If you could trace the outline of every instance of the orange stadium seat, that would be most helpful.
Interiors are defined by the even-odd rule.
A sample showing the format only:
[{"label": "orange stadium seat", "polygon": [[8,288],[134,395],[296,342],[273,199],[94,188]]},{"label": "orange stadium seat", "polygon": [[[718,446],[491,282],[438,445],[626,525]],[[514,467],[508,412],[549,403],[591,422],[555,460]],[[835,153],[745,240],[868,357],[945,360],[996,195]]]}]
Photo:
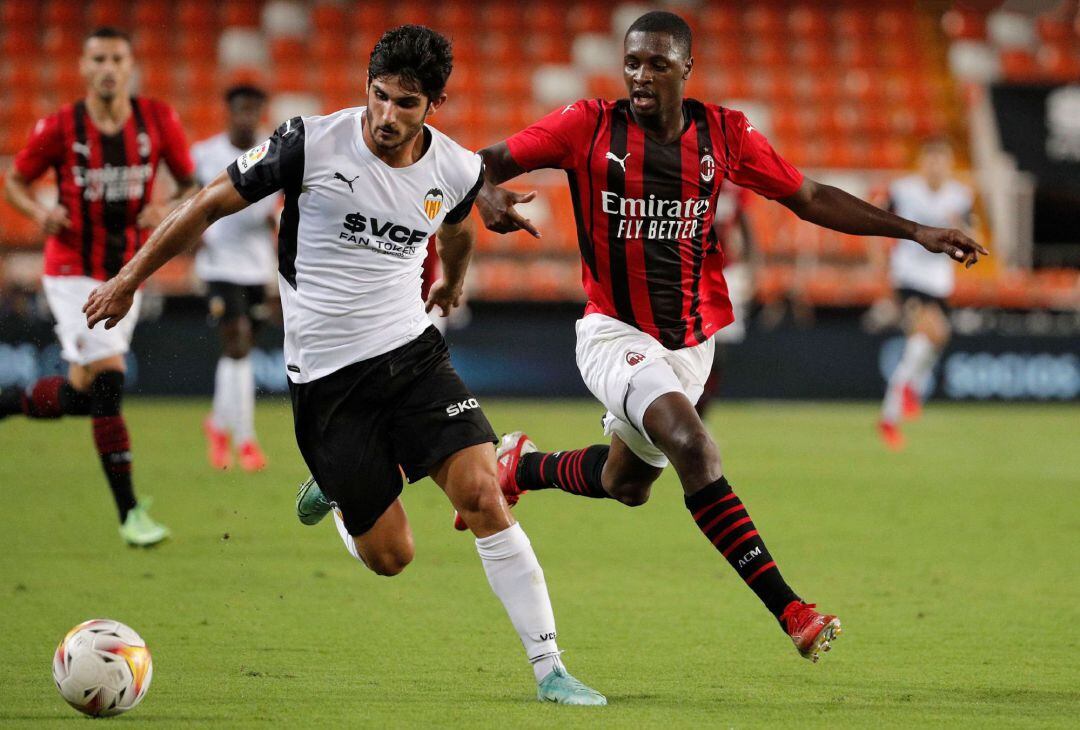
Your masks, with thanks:
[{"label": "orange stadium seat", "polygon": [[133,51],[136,57],[140,62],[147,58],[159,58],[171,60],[172,47],[175,36],[174,32],[167,27],[141,26],[133,34]]},{"label": "orange stadium seat", "polygon": [[125,0],[96,0],[87,4],[86,13],[86,22],[91,28],[101,26],[125,27],[129,22],[129,8]]},{"label": "orange stadium seat", "polygon": [[1040,70],[1032,53],[1023,49],[1008,49],[1001,52],[1000,59],[1003,75],[1008,79],[1014,81],[1028,81],[1037,79],[1040,74]]},{"label": "orange stadium seat", "polygon": [[37,33],[25,33],[12,29],[5,32],[0,31],[0,61],[11,59],[25,59],[37,55],[40,51],[40,41]]},{"label": "orange stadium seat", "polygon": [[81,52],[85,34],[85,29],[76,27],[58,26],[52,26],[45,30],[43,38],[43,46],[45,53],[54,58],[76,58]]},{"label": "orange stadium seat", "polygon": [[784,27],[786,20],[783,9],[773,4],[755,4],[750,6],[743,12],[742,21],[743,27],[748,31],[747,36],[757,39],[770,38],[776,38],[784,35]]},{"label": "orange stadium seat", "polygon": [[173,8],[171,3],[164,0],[140,0],[133,5],[132,16],[133,29],[137,37],[147,30],[172,30]]},{"label": "orange stadium seat", "polygon": [[942,16],[942,28],[948,37],[953,40],[983,40],[986,36],[986,25],[984,15],[976,10],[960,7],[953,7]]},{"label": "orange stadium seat", "polygon": [[0,6],[0,26],[6,28],[25,32],[29,27],[38,24],[38,3],[24,0],[5,0]]},{"label": "orange stadium seat", "polygon": [[530,3],[524,6],[523,13],[518,17],[516,28],[526,28],[537,31],[539,35],[556,38],[565,45],[569,45],[565,36],[567,21],[566,7],[558,3]]},{"label": "orange stadium seat", "polygon": [[216,30],[219,24],[218,7],[215,3],[202,0],[182,0],[176,8],[176,19],[179,26],[187,33],[201,33]]},{"label": "orange stadium seat", "polygon": [[313,27],[317,34],[324,34],[337,35],[347,31],[349,19],[349,13],[345,6],[338,3],[322,1],[315,4],[311,11],[311,18]]},{"label": "orange stadium seat", "polygon": [[575,33],[598,33],[605,34],[611,32],[611,8],[608,4],[576,3],[569,7],[567,11],[568,25],[569,29]]},{"label": "orange stadium seat", "polygon": [[226,0],[221,7],[221,22],[226,27],[258,27],[261,21],[262,0]]},{"label": "orange stadium seat", "polygon": [[218,46],[218,36],[215,30],[208,28],[199,32],[188,32],[179,34],[174,44],[175,56],[183,59],[215,58]]},{"label": "orange stadium seat", "polygon": [[384,30],[394,25],[409,24],[416,24],[437,27],[435,10],[431,3],[414,0],[390,4],[386,18],[389,22],[384,22]]},{"label": "orange stadium seat", "polygon": [[704,33],[710,36],[725,35],[736,36],[741,30],[741,21],[738,11],[732,4],[709,4],[698,12],[697,19],[697,24]]},{"label": "orange stadium seat", "polygon": [[1080,79],[1080,53],[1077,49],[1077,44],[1068,42],[1052,41],[1040,48],[1037,54],[1037,60],[1039,67],[1049,79],[1065,82],[1074,82]]},{"label": "orange stadium seat", "polygon": [[845,6],[834,11],[831,19],[834,32],[837,37],[870,36],[873,26],[873,15],[869,10],[850,6]]},{"label": "orange stadium seat", "polygon": [[65,0],[53,0],[44,6],[42,13],[42,20],[47,26],[58,25],[76,26],[83,24],[83,7],[82,3]]},{"label": "orange stadium seat", "polygon": [[824,38],[830,30],[828,15],[821,7],[810,5],[797,5],[788,12],[786,20],[787,28],[798,37],[807,39]]}]

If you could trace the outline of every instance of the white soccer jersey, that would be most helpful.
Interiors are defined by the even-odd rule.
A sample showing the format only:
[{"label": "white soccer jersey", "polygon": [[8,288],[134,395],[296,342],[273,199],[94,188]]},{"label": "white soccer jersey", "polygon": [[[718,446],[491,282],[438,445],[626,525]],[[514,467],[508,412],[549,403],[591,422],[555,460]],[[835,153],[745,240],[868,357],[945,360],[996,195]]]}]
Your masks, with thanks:
[{"label": "white soccer jersey", "polygon": [[[948,181],[937,190],[932,190],[921,176],[913,175],[893,181],[889,193],[892,210],[898,215],[924,225],[939,227],[959,227],[971,213],[973,202],[972,191],[966,185],[954,180]],[[953,293],[956,263],[948,256],[929,252],[916,242],[908,240],[898,240],[891,253],[890,277],[894,287],[912,289],[940,298],[946,298]]]},{"label": "white soccer jersey", "polygon": [[[203,245],[196,254],[195,272],[202,281],[221,281],[244,285],[265,284],[272,280],[276,266],[270,221],[275,212],[280,197],[272,194],[234,215],[228,216],[212,224],[203,235]],[[233,146],[225,132],[192,145],[196,181],[203,186],[207,185],[244,151]]]},{"label": "white soccer jersey", "polygon": [[289,378],[298,384],[320,378],[353,363],[383,354],[416,338],[430,325],[420,295],[422,267],[429,237],[445,222],[458,223],[466,218],[483,181],[482,160],[434,128],[424,126],[428,147],[418,162],[403,168],[392,168],[373,154],[362,138],[363,107],[345,109],[326,116],[294,117],[283,124],[268,141],[240,156],[227,170],[237,190],[247,200],[255,201],[281,189],[286,197],[279,230],[278,279],[285,324],[285,359]]}]

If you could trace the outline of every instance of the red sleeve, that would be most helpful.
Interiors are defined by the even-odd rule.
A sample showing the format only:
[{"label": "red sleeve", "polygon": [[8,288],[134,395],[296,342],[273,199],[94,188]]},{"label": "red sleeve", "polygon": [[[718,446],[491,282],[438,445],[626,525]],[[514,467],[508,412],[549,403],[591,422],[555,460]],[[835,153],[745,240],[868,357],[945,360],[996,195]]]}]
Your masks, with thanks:
[{"label": "red sleeve", "polygon": [[586,146],[597,115],[597,104],[586,100],[580,100],[555,110],[525,129],[513,135],[506,140],[511,155],[516,163],[527,171],[544,168],[572,169],[575,165],[578,152]]},{"label": "red sleeve", "polygon": [[727,134],[732,156],[728,177],[732,182],[767,198],[774,199],[790,196],[802,186],[803,174],[780,156],[761,133],[753,127],[742,113],[725,111],[729,115],[727,121]]},{"label": "red sleeve", "polygon": [[28,181],[33,181],[54,165],[62,163],[64,155],[63,144],[63,136],[60,121],[60,114],[56,113],[39,120],[35,125],[26,144],[16,155],[13,163],[15,168],[22,177]]},{"label": "red sleeve", "polygon": [[161,154],[174,178],[179,181],[188,181],[193,180],[195,169],[186,136],[177,113],[171,106],[162,102],[154,102],[156,116],[160,127],[162,148]]}]

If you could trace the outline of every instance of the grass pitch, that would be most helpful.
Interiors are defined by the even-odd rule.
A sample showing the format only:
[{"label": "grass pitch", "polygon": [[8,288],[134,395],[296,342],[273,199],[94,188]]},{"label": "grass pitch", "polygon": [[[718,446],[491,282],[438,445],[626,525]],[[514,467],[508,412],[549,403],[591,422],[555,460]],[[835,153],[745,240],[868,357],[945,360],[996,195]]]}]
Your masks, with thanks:
[{"label": "grass pitch", "polygon": [[[636,510],[550,491],[526,496],[516,510],[545,568],[569,668],[610,697],[607,709],[540,706],[519,642],[486,582],[470,538],[451,529],[449,503],[430,481],[407,487],[404,498],[417,541],[417,561],[401,576],[389,580],[370,574],[345,553],[330,523],[304,529],[292,516],[294,487],[306,473],[292,440],[290,415],[284,402],[260,403],[257,423],[272,464],[263,474],[213,473],[205,463],[201,433],[203,402],[142,400],[129,406],[138,493],[156,497],[153,514],[174,529],[175,538],[155,550],[133,550],[122,545],[85,419],[36,424],[13,418],[0,424],[0,471],[5,517],[0,537],[0,603],[4,632],[0,663],[0,725],[68,726],[83,721],[56,693],[49,674],[52,649],[68,628],[89,617],[110,617],[129,623],[149,642],[155,662],[153,684],[141,707],[112,722],[172,726],[393,727],[466,727],[1067,726],[1080,718],[1080,575],[1080,447],[1080,407],[930,406],[922,421],[910,427],[907,453],[887,454],[875,440],[873,405],[723,404],[711,413],[710,426],[721,444],[728,474],[795,590],[842,618],[846,633],[818,666],[802,660],[762,607],[693,526],[670,470],[656,486],[650,503]],[[525,427],[546,449],[580,446],[601,438],[594,403],[491,402],[484,405],[497,430]]]}]

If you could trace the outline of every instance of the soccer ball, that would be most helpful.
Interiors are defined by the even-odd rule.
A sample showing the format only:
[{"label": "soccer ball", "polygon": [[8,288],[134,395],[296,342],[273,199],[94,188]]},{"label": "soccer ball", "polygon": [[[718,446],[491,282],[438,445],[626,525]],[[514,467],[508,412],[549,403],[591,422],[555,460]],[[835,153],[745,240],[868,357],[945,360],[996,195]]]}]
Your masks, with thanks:
[{"label": "soccer ball", "polygon": [[75,709],[90,716],[99,717],[118,715],[135,707],[143,698],[150,684],[152,675],[152,659],[145,642],[134,630],[120,622],[106,619],[91,619],[72,628],[58,645],[53,660],[53,676],[61,696]]}]

